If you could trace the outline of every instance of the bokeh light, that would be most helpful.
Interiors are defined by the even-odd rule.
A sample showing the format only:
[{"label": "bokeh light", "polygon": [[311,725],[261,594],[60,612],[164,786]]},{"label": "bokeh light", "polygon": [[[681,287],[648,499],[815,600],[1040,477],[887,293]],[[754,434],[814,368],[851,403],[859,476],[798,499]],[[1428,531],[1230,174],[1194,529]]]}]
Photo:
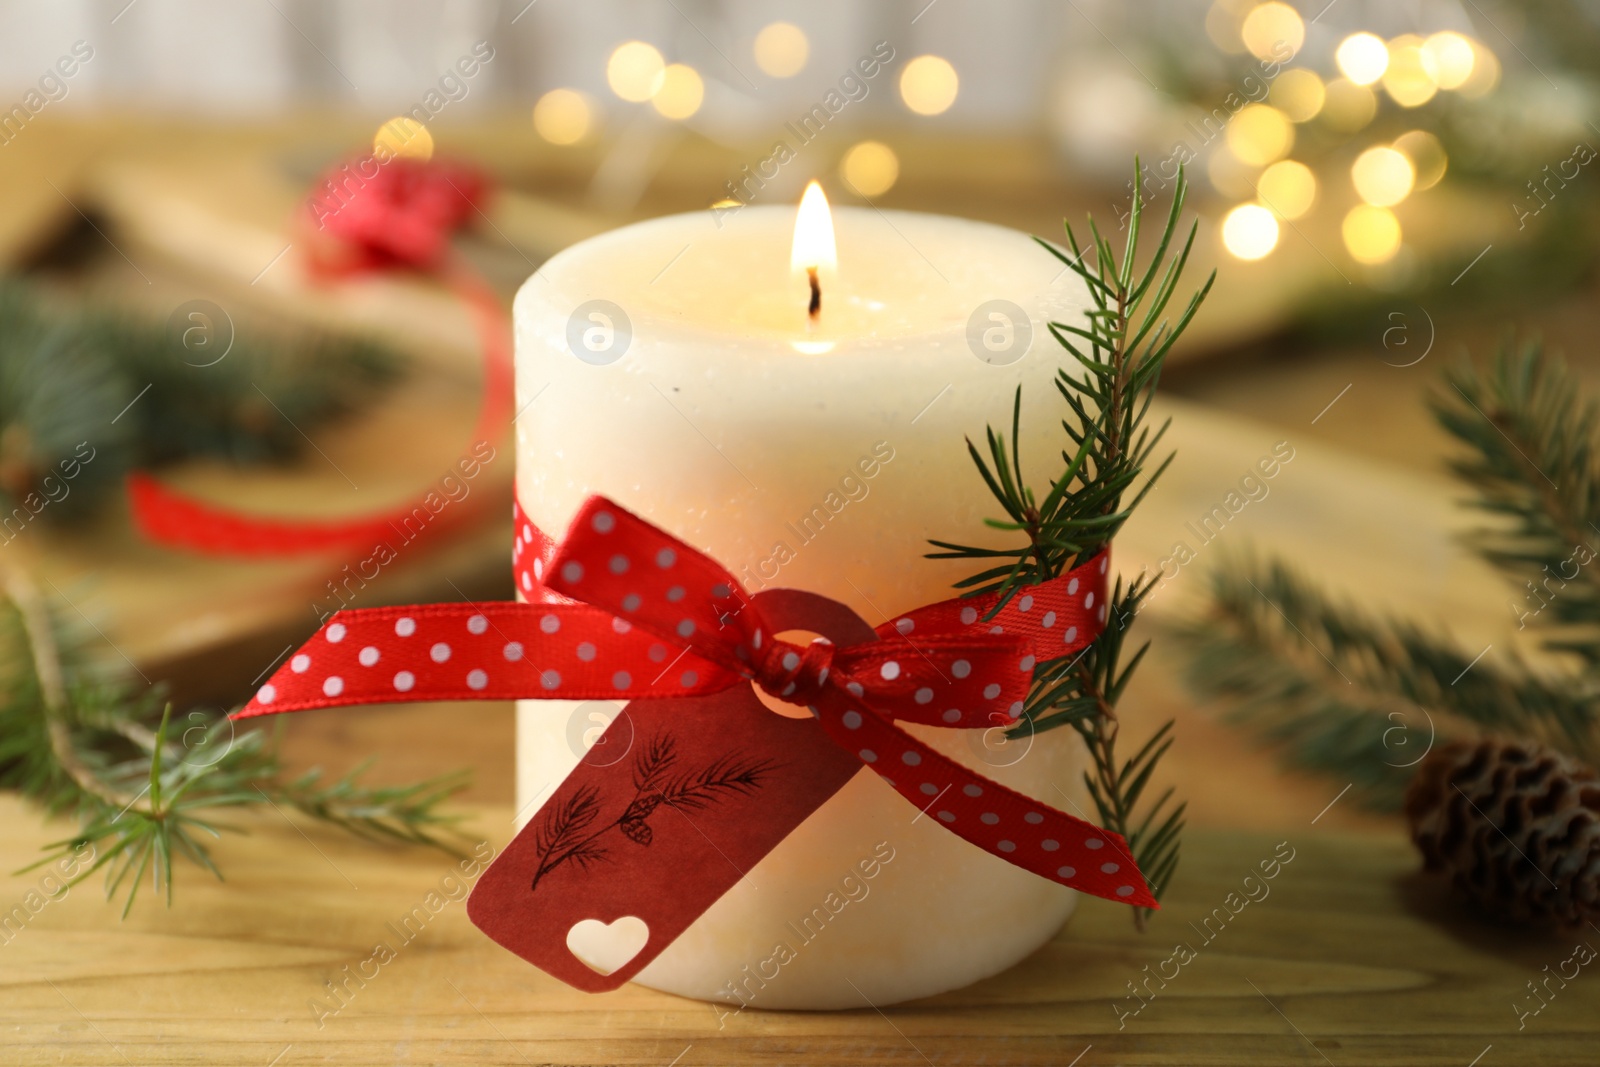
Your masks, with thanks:
[{"label": "bokeh light", "polygon": [[1363,151],[1351,167],[1351,175],[1357,194],[1370,205],[1386,207],[1399,203],[1409,195],[1415,183],[1415,173],[1409,158],[1402,152],[1392,147],[1376,146]]},{"label": "bokeh light", "polygon": [[1394,141],[1393,147],[1405,155],[1410,162],[1415,173],[1414,190],[1418,191],[1430,188],[1438,183],[1444,176],[1448,163],[1447,154],[1439,138],[1430,132],[1414,129],[1402,135]]},{"label": "bokeh light", "polygon": [[1357,132],[1373,120],[1377,109],[1377,98],[1370,88],[1340,77],[1328,83],[1326,87],[1324,105],[1320,115],[1321,120],[1336,131],[1350,133]]},{"label": "bokeh light", "polygon": [[1437,92],[1439,87],[1432,57],[1423,49],[1421,39],[1413,35],[1406,35],[1392,40],[1388,46],[1389,61],[1381,79],[1385,91],[1401,106],[1410,108],[1419,106],[1429,101]]},{"label": "bokeh light", "polygon": [[1260,60],[1272,59],[1285,60],[1282,51],[1285,46],[1292,53],[1298,53],[1305,40],[1305,25],[1296,9],[1277,0],[1271,0],[1250,10],[1243,21],[1240,33],[1247,49]]},{"label": "bokeh light", "polygon": [[403,116],[391,119],[380,126],[374,137],[374,153],[386,152],[392,156],[428,161],[434,153],[434,140],[426,127],[412,118]]},{"label": "bokeh light", "polygon": [[1254,5],[1254,0],[1216,0],[1208,10],[1205,19],[1205,28],[1207,35],[1218,49],[1229,55],[1242,54],[1245,50],[1240,34],[1244,17]]},{"label": "bokeh light", "polygon": [[754,58],[759,68],[767,75],[777,78],[792,77],[804,68],[809,57],[809,41],[804,31],[794,24],[780,21],[769,24],[756,35],[753,48]]},{"label": "bokeh light", "polygon": [[1476,53],[1472,42],[1460,34],[1450,31],[1443,31],[1429,36],[1423,45],[1424,52],[1431,60],[1438,85],[1441,89],[1452,90],[1460,88],[1471,77],[1475,63]]},{"label": "bokeh light", "polygon": [[1312,71],[1301,68],[1294,68],[1282,72],[1272,84],[1269,97],[1271,104],[1281,110],[1292,121],[1298,123],[1309,121],[1321,111],[1327,93],[1322,80]]},{"label": "bokeh light", "polygon": [[558,145],[570,145],[581,141],[588,133],[593,123],[593,109],[585,94],[567,88],[558,88],[545,93],[536,103],[533,110],[533,122],[537,133],[548,142]]},{"label": "bokeh light", "polygon": [[1221,231],[1224,245],[1230,254],[1242,260],[1258,260],[1269,254],[1276,246],[1279,236],[1279,224],[1272,212],[1258,204],[1242,204],[1231,210],[1224,218]]},{"label": "bokeh light", "polygon": [[644,102],[654,96],[665,80],[665,64],[661,53],[653,46],[641,41],[629,41],[618,46],[608,59],[606,73],[608,85],[617,96],[628,102]]},{"label": "bokeh light", "polygon": [[1336,63],[1344,77],[1356,85],[1365,86],[1378,81],[1384,74],[1389,62],[1389,50],[1382,39],[1371,33],[1361,32],[1345,38],[1338,47],[1335,55]]},{"label": "bokeh light", "polygon": [[899,86],[902,99],[908,108],[919,115],[932,116],[943,113],[952,105],[958,94],[959,80],[955,70],[946,59],[935,55],[921,55],[909,61],[901,73]]},{"label": "bokeh light", "polygon": [[1474,66],[1468,77],[1456,90],[1459,94],[1467,98],[1479,98],[1491,92],[1499,83],[1501,72],[1500,64],[1496,55],[1480,43],[1471,41],[1474,52]]},{"label": "bokeh light", "polygon": [[704,83],[698,72],[688,65],[675,63],[665,67],[660,87],[651,99],[652,106],[666,118],[678,120],[687,119],[697,112],[704,98]]},{"label": "bokeh light", "polygon": [[896,182],[899,172],[899,162],[895,153],[888,146],[876,141],[864,141],[855,145],[847,151],[840,164],[840,174],[846,185],[864,197],[874,197],[888,191]]},{"label": "bokeh light", "polygon": [[1259,166],[1269,164],[1287,155],[1294,143],[1294,127],[1284,113],[1268,105],[1249,105],[1242,109],[1226,127],[1226,143],[1235,156],[1244,162]]},{"label": "bokeh light", "polygon": [[1399,221],[1391,211],[1386,208],[1363,204],[1350,209],[1342,222],[1341,231],[1348,253],[1358,262],[1369,265],[1377,265],[1392,259],[1399,249],[1402,235]]},{"label": "bokeh light", "polygon": [[1317,187],[1315,176],[1311,169],[1303,163],[1292,160],[1283,160],[1269,166],[1261,175],[1258,182],[1258,194],[1262,202],[1281,218],[1292,220],[1302,217],[1311,207],[1315,199]]}]

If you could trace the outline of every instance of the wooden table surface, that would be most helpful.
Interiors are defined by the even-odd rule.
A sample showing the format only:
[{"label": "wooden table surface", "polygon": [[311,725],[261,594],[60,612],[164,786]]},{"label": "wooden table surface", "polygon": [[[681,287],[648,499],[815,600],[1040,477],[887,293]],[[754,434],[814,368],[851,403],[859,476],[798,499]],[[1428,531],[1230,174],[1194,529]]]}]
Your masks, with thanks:
[{"label": "wooden table surface", "polygon": [[[0,1063],[169,1064],[711,1064],[1331,1064],[1501,1065],[1595,1063],[1600,978],[1580,973],[1519,1031],[1514,1006],[1529,1000],[1524,983],[1571,956],[1575,940],[1600,941],[1600,934],[1536,937],[1484,927],[1417,874],[1413,851],[1396,833],[1352,834],[1330,829],[1314,809],[1283,811],[1287,825],[1271,831],[1201,831],[1188,841],[1183,875],[1148,935],[1134,933],[1124,908],[1088,900],[1054,940],[1014,969],[960,991],[895,1007],[823,1013],[721,1012],[711,1006],[634,986],[597,997],[574,992],[479,936],[459,903],[447,899],[408,944],[388,929],[438,888],[453,864],[439,853],[360,845],[270,811],[247,821],[249,837],[228,836],[217,849],[231,881],[220,885],[185,868],[175,909],[143,904],[123,923],[87,884],[0,934]],[[9,868],[57,832],[9,799],[0,800],[0,849]],[[503,846],[511,830],[509,805],[475,807],[471,840]],[[324,986],[371,956],[377,941],[390,941],[394,956],[338,1000]],[[1288,858],[1258,901],[1238,904],[1245,875],[1275,855]],[[9,910],[39,881],[36,873],[0,881],[0,902]]]}]

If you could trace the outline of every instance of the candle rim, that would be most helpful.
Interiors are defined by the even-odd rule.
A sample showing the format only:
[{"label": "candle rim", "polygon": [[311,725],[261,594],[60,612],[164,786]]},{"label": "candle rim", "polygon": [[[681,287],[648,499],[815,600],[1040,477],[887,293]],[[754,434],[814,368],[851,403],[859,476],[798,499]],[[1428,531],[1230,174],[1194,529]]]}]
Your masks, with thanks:
[{"label": "candle rim", "polygon": [[[829,309],[815,331],[806,330],[803,272],[793,272],[780,257],[775,271],[796,286],[792,293],[774,291],[769,303],[792,313],[793,328],[748,325],[705,316],[700,307],[670,307],[659,296],[670,291],[671,272],[688,264],[670,259],[677,254],[688,260],[693,247],[726,237],[741,241],[741,229],[765,242],[786,239],[795,210],[790,204],[751,204],[718,228],[715,213],[704,210],[673,213],[635,221],[569,245],[544,262],[521,286],[514,300],[519,320],[539,309],[557,309],[632,289],[647,295],[644,300],[621,303],[636,334],[645,326],[653,339],[675,345],[702,339],[748,356],[760,351],[796,358],[793,341],[834,341],[836,353],[896,348],[961,334],[968,312],[990,299],[1009,300],[1027,309],[1038,331],[1049,321],[1075,321],[1090,304],[1085,286],[1025,232],[991,221],[939,213],[833,205],[835,233],[847,242],[860,238],[858,223],[883,224],[897,246],[893,255],[927,277],[912,286],[919,300],[895,302],[901,317],[883,321],[891,330],[849,331],[859,321],[840,311],[871,299],[873,294],[840,287],[837,271],[823,270]],[[964,262],[958,302],[952,306],[938,268],[925,259],[912,244],[919,227],[931,225],[965,231],[991,244]],[[988,282],[994,272],[988,256],[1003,249],[1008,263],[1030,258],[1039,268],[1031,279]],[[660,267],[640,265],[640,237],[661,246],[662,277],[651,280]],[[685,227],[664,243],[653,235]],[[958,319],[950,314],[951,306],[962,309]]]}]

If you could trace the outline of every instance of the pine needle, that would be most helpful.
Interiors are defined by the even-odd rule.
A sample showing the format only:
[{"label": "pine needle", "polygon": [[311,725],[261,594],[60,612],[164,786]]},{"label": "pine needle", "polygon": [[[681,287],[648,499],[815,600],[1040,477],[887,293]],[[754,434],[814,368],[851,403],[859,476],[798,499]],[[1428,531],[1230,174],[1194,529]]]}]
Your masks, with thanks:
[{"label": "pine needle", "polygon": [[457,773],[399,787],[372,787],[357,781],[366,765],[326,784],[319,770],[286,780],[271,734],[261,729],[240,731],[220,713],[197,710],[178,716],[156,688],[142,691],[87,656],[80,636],[63,625],[67,614],[42,597],[22,571],[0,573],[0,787],[15,790],[52,813],[71,813],[80,821],[76,834],[50,844],[29,870],[73,856],[91,862],[72,879],[72,885],[103,870],[108,901],[121,896],[123,916],[129,915],[145,882],[172,906],[177,855],[222,879],[209,846],[228,827],[214,819],[229,810],[277,804],[365,838],[431,846],[455,853],[457,817],[443,810],[444,801],[465,785],[465,774]]},{"label": "pine needle", "polygon": [[1532,343],[1516,349],[1508,342],[1485,369],[1466,362],[1447,373],[1432,402],[1434,416],[1466,448],[1450,468],[1473,495],[1467,503],[1491,518],[1466,543],[1518,586],[1508,622],[1538,630],[1554,664],[1532,665],[1517,657],[1462,647],[1442,630],[1395,617],[1375,616],[1331,598],[1280,561],[1229,557],[1213,573],[1210,611],[1180,630],[1190,656],[1189,676],[1198,695],[1223,701],[1229,715],[1279,751],[1295,766],[1355,784],[1354,799],[1375,810],[1396,810],[1411,769],[1430,745],[1455,737],[1495,734],[1537,740],[1592,764],[1600,754],[1600,527],[1600,403],[1580,390],[1563,363]]},{"label": "pine needle", "polygon": [[[398,375],[399,356],[369,343],[316,335],[268,334],[246,329],[215,362],[186,351],[166,326],[99,305],[50,300],[32,287],[13,280],[0,280],[0,515],[11,517],[24,506],[47,524],[82,518],[117,497],[127,471],[203,456],[241,465],[296,457],[307,445],[301,431],[361,406]],[[217,344],[233,332],[230,324],[216,322]]]},{"label": "pine needle", "polygon": [[[1014,400],[1009,437],[990,426],[983,447],[968,440],[969,455],[1006,518],[988,520],[988,527],[1024,535],[1024,545],[1005,549],[934,540],[928,558],[984,561],[984,569],[956,584],[967,596],[998,595],[991,617],[1024,588],[1058,576],[1108,545],[1172,458],[1150,465],[1166,426],[1151,429],[1144,421],[1167,355],[1209,292],[1215,272],[1190,296],[1175,324],[1164,318],[1195,240],[1196,227],[1179,227],[1188,184],[1181,170],[1155,252],[1138,273],[1145,194],[1136,160],[1132,204],[1121,262],[1090,218],[1091,246],[1083,250],[1069,224],[1064,248],[1040,239],[1039,243],[1085,283],[1095,306],[1081,323],[1050,323],[1050,332],[1071,360],[1054,382],[1067,410],[1061,424],[1068,439],[1060,454],[1061,468],[1038,493],[1024,477],[1020,443],[1020,388]],[[1147,647],[1124,657],[1126,633],[1151,585],[1142,579],[1126,587],[1119,581],[1108,603],[1108,623],[1099,637],[1081,653],[1038,662],[1018,736],[1069,725],[1081,736],[1093,760],[1085,779],[1103,825],[1124,836],[1154,896],[1160,899],[1177,867],[1184,809],[1167,790],[1153,803],[1139,803],[1171,741],[1169,721],[1133,759],[1119,762],[1115,747],[1119,728],[1116,705]],[[1143,930],[1148,910],[1135,909],[1135,924]]]}]

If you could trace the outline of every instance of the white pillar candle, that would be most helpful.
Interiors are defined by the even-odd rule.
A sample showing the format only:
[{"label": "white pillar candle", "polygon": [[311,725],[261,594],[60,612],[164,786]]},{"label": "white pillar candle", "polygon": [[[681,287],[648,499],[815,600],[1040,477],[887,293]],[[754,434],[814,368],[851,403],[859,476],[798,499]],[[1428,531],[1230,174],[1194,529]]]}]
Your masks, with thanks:
[{"label": "white pillar candle", "polygon": [[[849,208],[835,212],[837,268],[821,262],[819,314],[809,317],[805,264],[791,262],[796,214],[792,207],[746,207],[721,218],[707,212],[651,220],[590,239],[552,258],[522,288],[515,302],[518,493],[534,523],[558,539],[587,495],[602,493],[721,561],[751,590],[786,585],[844,601],[873,626],[915,606],[949,598],[970,563],[926,560],[929,538],[1008,544],[1015,540],[981,525],[1001,512],[966,454],[966,437],[982,442],[986,424],[1009,432],[1014,390],[1021,385],[1023,474],[1038,487],[1062,469],[1064,404],[1052,383],[1066,355],[1044,328],[1048,321],[1077,321],[1087,301],[1081,282],[1027,236],[991,225],[939,216]],[[864,770],[725,895],[636,978],[649,986],[738,1008],[836,1008],[890,1003],[962,986],[1011,966],[1052,937],[1072,910],[1076,894],[968,845]],[[914,734],[953,758],[1042,801],[1073,812],[1081,792],[1079,742],[1068,729],[1003,744],[1000,734],[908,726]],[[519,822],[527,822],[581,757],[609,710],[598,702],[524,701],[518,711],[517,770]]]}]

